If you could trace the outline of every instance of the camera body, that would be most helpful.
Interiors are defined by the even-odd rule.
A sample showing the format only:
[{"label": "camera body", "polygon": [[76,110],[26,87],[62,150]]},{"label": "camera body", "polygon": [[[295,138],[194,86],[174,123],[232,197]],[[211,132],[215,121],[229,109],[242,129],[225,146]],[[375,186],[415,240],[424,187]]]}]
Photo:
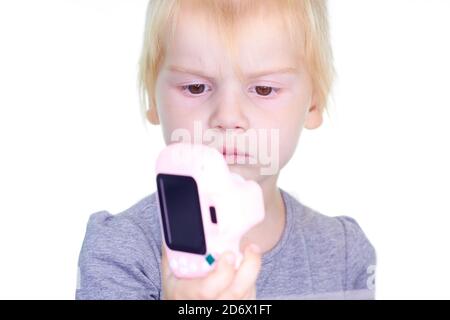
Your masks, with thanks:
[{"label": "camera body", "polygon": [[262,190],[256,182],[243,179],[240,175],[230,172],[223,155],[215,149],[201,144],[173,143],[164,148],[158,158],[156,164],[157,197],[163,242],[171,270],[179,278],[192,278],[206,275],[213,267],[215,260],[225,251],[233,251],[236,257],[236,269],[240,264],[243,257],[240,251],[240,239],[250,229],[264,219],[264,204]]}]

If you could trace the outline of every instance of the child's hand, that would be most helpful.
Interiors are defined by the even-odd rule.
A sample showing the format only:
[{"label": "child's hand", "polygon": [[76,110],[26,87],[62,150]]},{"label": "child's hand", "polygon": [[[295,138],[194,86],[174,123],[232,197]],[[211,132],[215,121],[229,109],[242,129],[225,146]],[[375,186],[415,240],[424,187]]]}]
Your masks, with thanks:
[{"label": "child's hand", "polygon": [[226,252],[220,256],[214,269],[205,276],[200,278],[188,279],[177,278],[171,271],[168,264],[163,245],[162,260],[162,284],[164,296],[161,299],[176,300],[209,300],[216,299],[225,300],[256,299],[256,282],[261,266],[261,254],[256,246],[250,245],[245,250],[243,259],[238,269],[234,269],[234,254],[231,252]]}]

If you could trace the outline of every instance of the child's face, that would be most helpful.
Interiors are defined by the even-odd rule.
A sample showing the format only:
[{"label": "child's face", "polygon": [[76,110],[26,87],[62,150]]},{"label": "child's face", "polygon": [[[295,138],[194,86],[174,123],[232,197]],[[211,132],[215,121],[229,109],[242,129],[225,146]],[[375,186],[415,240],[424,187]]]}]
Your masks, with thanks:
[{"label": "child's face", "polygon": [[[285,165],[293,154],[303,126],[310,129],[320,126],[322,119],[321,113],[315,105],[315,97],[310,76],[302,58],[298,54],[289,41],[286,30],[278,18],[267,16],[262,21],[253,19],[242,25],[237,36],[237,61],[233,61],[242,73],[242,78],[234,72],[233,63],[227,51],[212,27],[197,19],[193,11],[181,10],[174,40],[166,45],[166,54],[156,81],[155,95],[157,107],[157,115],[153,105],[147,115],[152,123],[161,122],[166,143],[172,143],[171,134],[177,129],[187,129],[194,138],[194,123],[200,124],[203,130],[212,130],[223,136],[239,136],[250,130],[265,129],[266,137],[271,159],[279,158],[275,174]],[[257,165],[229,164],[230,170],[238,173],[247,179],[258,181],[262,179],[260,168],[264,166],[260,157]],[[278,130],[279,138],[271,134],[271,130]],[[289,68],[290,72],[271,72]],[[265,140],[259,134],[257,144]],[[266,71],[269,73],[261,75],[252,75]]]}]

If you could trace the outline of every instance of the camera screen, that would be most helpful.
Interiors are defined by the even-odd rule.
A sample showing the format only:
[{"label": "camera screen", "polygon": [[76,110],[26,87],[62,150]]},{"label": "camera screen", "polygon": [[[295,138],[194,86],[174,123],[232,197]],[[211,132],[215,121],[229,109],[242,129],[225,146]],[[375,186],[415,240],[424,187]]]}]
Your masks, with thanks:
[{"label": "camera screen", "polygon": [[196,181],[192,177],[187,176],[164,174],[157,174],[157,184],[161,215],[163,224],[164,234],[168,247],[173,250],[181,251],[198,254],[206,254],[206,248],[199,197]]}]

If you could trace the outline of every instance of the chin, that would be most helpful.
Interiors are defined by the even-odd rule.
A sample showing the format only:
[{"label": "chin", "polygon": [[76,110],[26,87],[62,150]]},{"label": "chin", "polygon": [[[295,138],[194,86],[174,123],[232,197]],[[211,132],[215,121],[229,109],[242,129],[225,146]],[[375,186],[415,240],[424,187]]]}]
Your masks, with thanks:
[{"label": "chin", "polygon": [[228,163],[228,167],[230,171],[231,172],[237,174],[248,180],[248,179],[255,180],[256,175],[258,171],[257,168],[253,168],[247,165],[229,164]]},{"label": "chin", "polygon": [[233,173],[238,174],[242,177],[247,180],[252,180],[258,183],[264,180],[269,176],[265,175],[261,175],[260,167],[258,166],[243,165],[233,164],[229,164],[228,166],[229,170]]}]

